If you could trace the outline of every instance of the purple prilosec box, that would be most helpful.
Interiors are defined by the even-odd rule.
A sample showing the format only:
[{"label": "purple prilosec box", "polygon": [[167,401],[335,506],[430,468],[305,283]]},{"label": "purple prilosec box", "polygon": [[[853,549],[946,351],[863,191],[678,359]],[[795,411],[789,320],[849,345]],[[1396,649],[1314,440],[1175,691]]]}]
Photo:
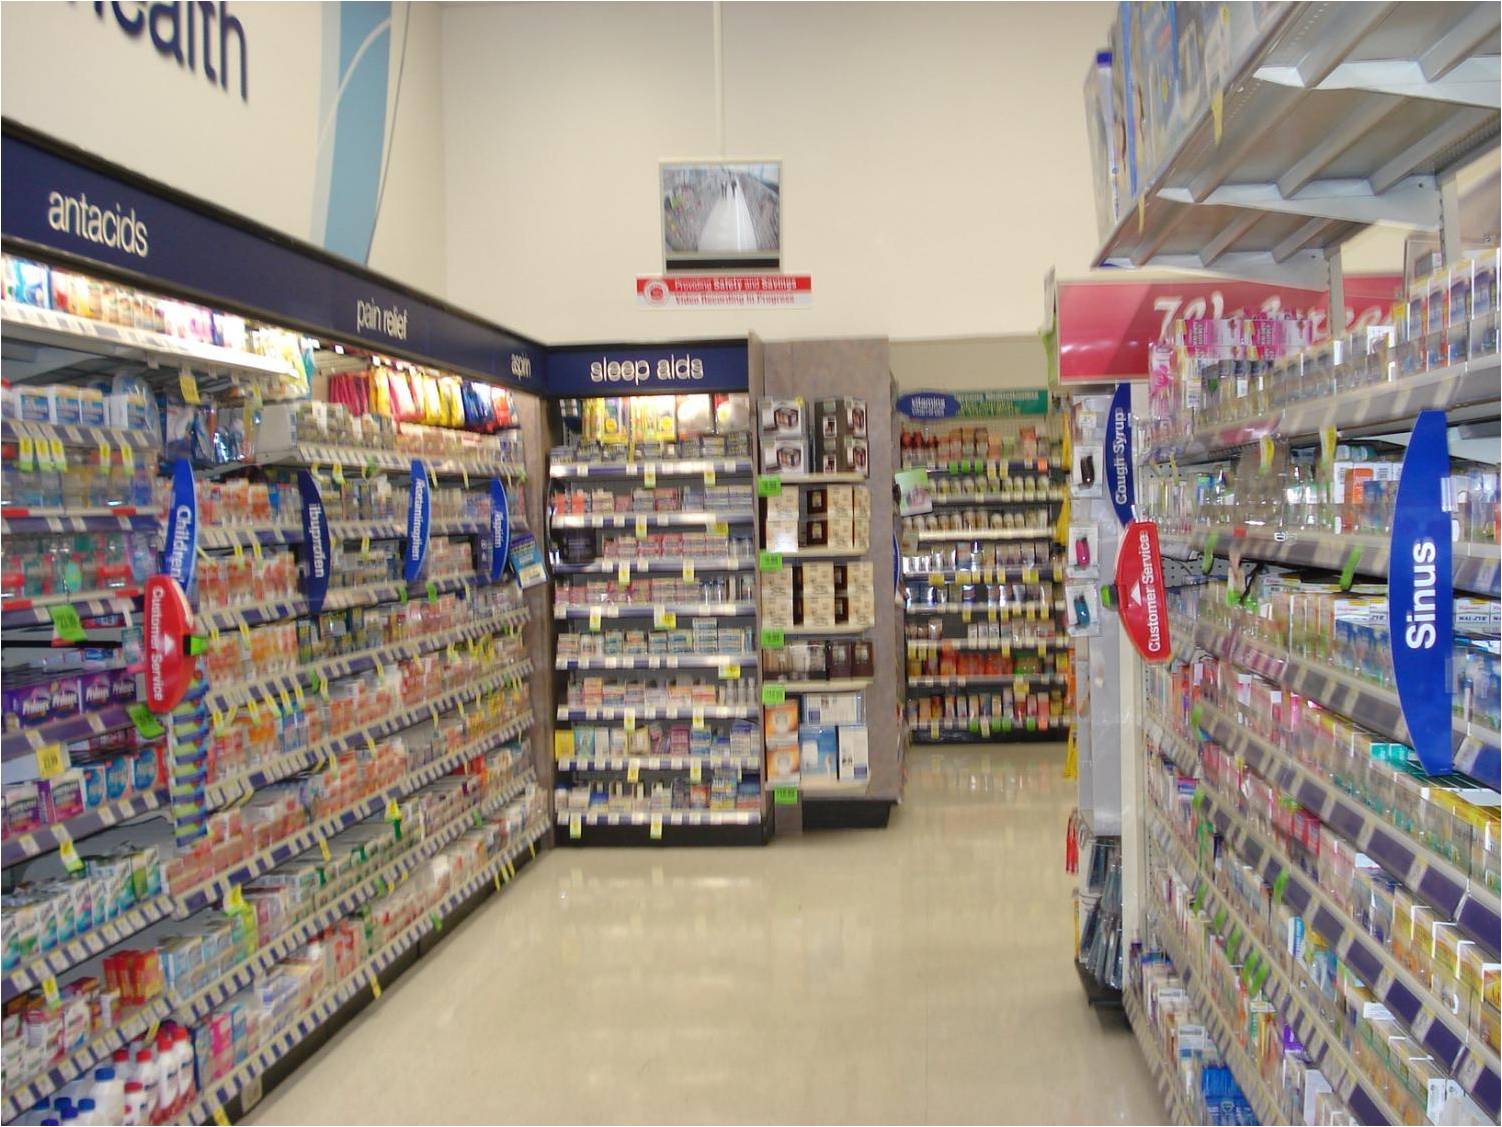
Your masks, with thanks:
[{"label": "purple prilosec box", "polygon": [[3,711],[4,725],[7,730],[37,726],[51,720],[52,680],[39,680],[8,686],[0,691],[0,707]]}]

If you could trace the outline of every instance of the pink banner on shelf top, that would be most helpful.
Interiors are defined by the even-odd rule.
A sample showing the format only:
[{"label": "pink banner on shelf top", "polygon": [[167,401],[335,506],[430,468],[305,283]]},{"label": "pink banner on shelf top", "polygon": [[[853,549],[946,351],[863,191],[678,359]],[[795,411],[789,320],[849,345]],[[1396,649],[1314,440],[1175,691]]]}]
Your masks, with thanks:
[{"label": "pink banner on shelf top", "polygon": [[[1055,293],[1061,383],[1096,383],[1148,377],[1150,345],[1169,339],[1176,320],[1285,313],[1313,321],[1316,341],[1329,338],[1329,291],[1228,280],[1187,278],[1167,281],[1086,280],[1057,282]],[[1346,329],[1388,322],[1393,303],[1403,299],[1403,281],[1401,273],[1345,276]]]}]

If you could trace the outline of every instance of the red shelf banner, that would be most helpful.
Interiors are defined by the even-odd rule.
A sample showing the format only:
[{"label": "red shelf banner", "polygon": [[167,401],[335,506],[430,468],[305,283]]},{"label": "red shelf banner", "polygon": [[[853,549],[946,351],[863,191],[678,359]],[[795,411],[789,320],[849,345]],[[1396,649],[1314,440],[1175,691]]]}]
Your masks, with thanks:
[{"label": "red shelf banner", "polygon": [[767,273],[738,275],[720,274],[699,274],[676,276],[638,276],[636,280],[637,304],[645,308],[661,309],[684,308],[807,307],[812,304],[811,275]]}]

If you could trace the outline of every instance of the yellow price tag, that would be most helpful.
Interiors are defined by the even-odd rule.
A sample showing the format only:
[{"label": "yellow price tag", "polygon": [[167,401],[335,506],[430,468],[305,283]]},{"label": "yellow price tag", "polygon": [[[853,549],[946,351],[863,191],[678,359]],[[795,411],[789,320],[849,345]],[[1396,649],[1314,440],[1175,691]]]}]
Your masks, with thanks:
[{"label": "yellow price tag", "polygon": [[928,581],[929,585],[937,587],[945,586],[945,576],[940,572],[929,572]]},{"label": "yellow price tag", "polygon": [[112,449],[110,444],[105,438],[99,438],[97,445],[98,460],[99,468],[103,471],[107,471],[111,466],[112,460]]},{"label": "yellow price tag", "polygon": [[645,488],[650,489],[655,488],[657,475],[655,464],[649,463],[643,467],[643,483]]},{"label": "yellow price tag", "polygon": [[617,583],[623,587],[628,586],[631,580],[631,566],[629,562],[625,561],[620,561],[617,566]]},{"label": "yellow price tag", "polygon": [[382,994],[382,988],[378,978],[373,974],[370,981],[373,997],[378,1000]]},{"label": "yellow price tag", "polygon": [[245,908],[243,893],[240,885],[236,883],[230,885],[224,899],[224,908],[225,912],[239,911]]},{"label": "yellow price tag", "polygon": [[937,740],[940,738],[940,725],[938,719],[933,719],[930,723],[929,731],[930,739]]},{"label": "yellow price tag", "polygon": [[1262,473],[1267,473],[1271,468],[1275,453],[1275,444],[1272,436],[1263,436],[1259,442],[1260,462],[1259,468]]},{"label": "yellow price tag", "polygon": [[53,437],[50,441],[53,464],[53,469],[59,472],[67,472],[68,466],[66,451],[60,438]]},{"label": "yellow price tag", "polygon": [[125,473],[132,474],[136,472],[136,452],[127,441],[120,443],[120,464],[125,467]]},{"label": "yellow price tag", "polygon": [[362,537],[360,547],[360,555],[362,559],[368,559],[370,552],[371,537],[367,535]]},{"label": "yellow price tag", "polygon": [[712,487],[716,484],[716,472],[713,467],[705,469],[703,476],[704,485]]},{"label": "yellow price tag", "polygon": [[634,708],[625,708],[622,713],[624,729],[628,732],[634,731],[636,726],[636,713]]},{"label": "yellow price tag", "polygon": [[739,663],[728,663],[721,666],[719,672],[720,679],[731,680],[738,680],[741,676],[741,667]]},{"label": "yellow price tag", "polygon": [[332,467],[332,478],[335,484],[342,488],[345,483],[345,476],[343,466],[341,462],[335,461]]},{"label": "yellow price tag", "polygon": [[689,766],[689,777],[691,783],[699,783],[702,778],[702,765],[696,761],[692,761]]},{"label": "yellow price tag", "polygon": [[1332,425],[1326,425],[1320,429],[1321,460],[1326,467],[1333,464],[1337,447],[1338,436],[1336,427]]},{"label": "yellow price tag", "polygon": [[1223,132],[1224,102],[1224,90],[1217,90],[1211,100],[1213,132],[1213,138],[1215,145],[1219,145],[1221,141]]},{"label": "yellow price tag", "polygon": [[695,706],[692,711],[692,725],[695,730],[702,730],[706,727],[705,718],[705,709],[701,706]]},{"label": "yellow price tag", "polygon": [[318,843],[320,853],[322,860],[326,863],[331,862],[331,851],[326,839],[320,836]]},{"label": "yellow price tag", "polygon": [[197,405],[201,403],[201,397],[195,375],[190,369],[185,366],[179,372],[179,387],[184,402],[191,405]]},{"label": "yellow price tag", "polygon": [[36,752],[37,771],[40,777],[44,779],[55,777],[68,769],[70,761],[63,744],[55,742],[41,746]]},{"label": "yellow price tag", "polygon": [[710,526],[712,534],[718,537],[724,537],[729,535],[729,527],[727,522],[721,521],[715,521]]},{"label": "yellow price tag", "polygon": [[628,761],[626,775],[628,783],[635,783],[639,781],[640,773],[640,762],[635,759]]},{"label": "yellow price tag", "polygon": [[589,608],[589,631],[597,632],[601,630],[602,614],[602,609],[598,606],[593,606]]},{"label": "yellow price tag", "polygon": [[962,621],[969,624],[972,620],[972,609],[969,604],[965,604],[962,609]]},{"label": "yellow price tag", "polygon": [[60,1007],[60,992],[55,976],[49,975],[40,982],[47,1006],[54,1009]]},{"label": "yellow price tag", "polygon": [[65,825],[59,824],[54,827],[54,835],[58,842],[59,857],[67,871],[76,873],[84,869],[84,864],[79,856],[76,845],[73,841]]},{"label": "yellow price tag", "polygon": [[569,829],[571,839],[579,839],[582,835],[582,816],[579,814],[573,814],[570,818]]},{"label": "yellow price tag", "polygon": [[987,608],[987,617],[989,622],[997,622],[999,619],[999,613],[996,607],[992,606]]},{"label": "yellow price tag", "polygon": [[364,739],[367,750],[373,757],[377,752],[377,746],[373,736],[368,730],[364,734]]},{"label": "yellow price tag", "polygon": [[35,467],[33,441],[31,437],[21,434],[18,438],[18,469],[22,472],[31,472]]},{"label": "yellow price tag", "polygon": [[677,624],[676,612],[668,610],[659,604],[654,606],[654,629],[663,630],[675,629]]},{"label": "yellow price tag", "polygon": [[635,517],[635,527],[634,534],[637,539],[644,539],[647,535],[647,518],[643,515],[639,515]]},{"label": "yellow price tag", "polygon": [[1026,695],[1028,690],[1027,682],[1025,678],[1019,676],[1014,678],[1013,684],[1014,696],[1020,697]]},{"label": "yellow price tag", "polygon": [[650,816],[649,825],[649,835],[652,840],[661,840],[663,833],[663,816],[659,813],[654,813]]},{"label": "yellow price tag", "polygon": [[216,1103],[211,1114],[213,1120],[217,1127],[229,1127],[230,1122],[227,1114],[223,1106]]},{"label": "yellow price tag", "polygon": [[695,563],[691,560],[685,560],[682,565],[682,579],[687,582],[692,582],[695,578]]}]

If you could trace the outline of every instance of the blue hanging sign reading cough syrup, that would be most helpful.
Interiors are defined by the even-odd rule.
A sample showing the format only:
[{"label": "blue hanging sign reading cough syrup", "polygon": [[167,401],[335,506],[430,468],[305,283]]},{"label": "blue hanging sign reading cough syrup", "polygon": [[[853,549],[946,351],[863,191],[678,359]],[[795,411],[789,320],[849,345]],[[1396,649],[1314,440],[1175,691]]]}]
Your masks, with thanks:
[{"label": "blue hanging sign reading cough syrup", "polygon": [[404,578],[409,583],[417,580],[423,571],[429,544],[431,516],[431,503],[430,484],[425,465],[421,461],[413,460],[411,467],[411,479],[407,519],[407,542],[404,560]]},{"label": "blue hanging sign reading cough syrup", "polygon": [[311,614],[321,613],[329,583],[331,550],[326,514],[317,481],[308,470],[299,470],[297,481],[301,503],[301,518],[306,556],[304,560],[303,589]]},{"label": "blue hanging sign reading cough syrup", "polygon": [[171,501],[166,530],[163,571],[178,583],[183,592],[191,597],[195,571],[198,540],[198,519],[195,480],[190,462],[186,459],[178,459],[173,463]]},{"label": "blue hanging sign reading cough syrup", "polygon": [[508,562],[510,543],[510,526],[509,501],[504,485],[499,478],[491,480],[490,495],[491,502],[490,535],[491,556],[489,572],[490,582],[499,582],[502,578]]},{"label": "blue hanging sign reading cough syrup", "polygon": [[1424,769],[1432,775],[1453,770],[1450,664],[1453,644],[1452,517],[1446,506],[1446,483],[1450,473],[1446,419],[1443,411],[1423,411],[1417,418],[1402,465],[1391,532],[1388,585],[1390,646],[1396,687],[1411,743]]},{"label": "blue hanging sign reading cough syrup", "polygon": [[1107,415],[1105,446],[1105,481],[1107,496],[1123,528],[1134,519],[1135,494],[1131,402],[1131,384],[1124,382],[1117,384]]}]

